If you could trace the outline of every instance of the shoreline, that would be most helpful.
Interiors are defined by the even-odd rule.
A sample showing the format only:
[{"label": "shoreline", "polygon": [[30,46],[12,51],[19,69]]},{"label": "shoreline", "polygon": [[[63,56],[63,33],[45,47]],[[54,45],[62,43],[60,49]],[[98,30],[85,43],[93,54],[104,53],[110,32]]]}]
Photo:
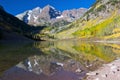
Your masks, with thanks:
[{"label": "shoreline", "polygon": [[93,41],[93,42],[104,43],[111,43],[116,44],[120,44],[120,41],[118,41],[110,40],[112,41],[108,40],[101,40],[97,41]]},{"label": "shoreline", "polygon": [[116,60],[113,61],[113,62],[106,64],[103,65],[103,66],[96,70],[88,73],[85,75],[87,75],[86,80],[119,80],[120,78],[120,74],[119,76],[120,72],[120,59]]}]

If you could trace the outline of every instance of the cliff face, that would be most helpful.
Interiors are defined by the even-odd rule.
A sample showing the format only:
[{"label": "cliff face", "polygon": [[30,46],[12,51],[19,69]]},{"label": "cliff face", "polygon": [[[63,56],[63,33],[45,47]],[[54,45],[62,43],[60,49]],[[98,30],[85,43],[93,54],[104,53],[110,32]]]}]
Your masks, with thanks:
[{"label": "cliff face", "polygon": [[119,38],[120,30],[120,5],[119,7],[120,3],[120,0],[97,0],[95,4],[81,17],[82,18],[74,22],[67,26],[68,27],[64,30],[63,30],[56,34],[56,37],[60,39],[60,38],[64,39],[69,38],[90,38],[105,39],[105,40],[108,39],[117,39]]}]

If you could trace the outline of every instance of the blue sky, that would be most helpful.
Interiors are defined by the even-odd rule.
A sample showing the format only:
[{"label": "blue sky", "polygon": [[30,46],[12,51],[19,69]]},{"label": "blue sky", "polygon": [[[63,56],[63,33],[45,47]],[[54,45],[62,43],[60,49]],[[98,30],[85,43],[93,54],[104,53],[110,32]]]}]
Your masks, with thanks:
[{"label": "blue sky", "polygon": [[91,5],[97,0],[0,0],[0,5],[2,5],[7,12],[13,14],[14,15],[24,12],[24,11],[32,9],[38,6],[42,8],[43,7],[46,5],[48,5],[48,4],[56,8],[56,9],[61,11],[69,9],[78,8],[82,7],[87,8],[91,7]]}]

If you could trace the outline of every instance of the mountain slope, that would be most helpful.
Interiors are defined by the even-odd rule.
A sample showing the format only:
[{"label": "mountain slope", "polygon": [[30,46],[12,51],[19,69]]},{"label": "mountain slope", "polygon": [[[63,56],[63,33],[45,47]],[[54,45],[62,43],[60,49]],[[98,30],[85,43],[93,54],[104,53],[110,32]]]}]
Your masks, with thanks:
[{"label": "mountain slope", "polygon": [[6,40],[14,38],[14,41],[16,39],[17,41],[19,37],[20,40],[20,37],[22,41],[22,39],[26,40],[24,39],[28,40],[25,36],[32,38],[31,31],[32,33],[32,27],[28,25],[22,21],[21,21],[15,17],[10,14],[6,12],[5,12],[3,8],[0,8],[0,39],[8,39]]},{"label": "mountain slope", "polygon": [[120,35],[119,36],[120,32],[120,5],[119,7],[120,3],[120,0],[97,0],[95,4],[86,12],[84,16],[80,17],[82,18],[78,20],[67,26],[67,28],[61,31],[54,36],[59,39],[77,38],[87,38],[92,39],[90,38],[99,39],[106,39],[104,40],[111,39],[119,39]]}]

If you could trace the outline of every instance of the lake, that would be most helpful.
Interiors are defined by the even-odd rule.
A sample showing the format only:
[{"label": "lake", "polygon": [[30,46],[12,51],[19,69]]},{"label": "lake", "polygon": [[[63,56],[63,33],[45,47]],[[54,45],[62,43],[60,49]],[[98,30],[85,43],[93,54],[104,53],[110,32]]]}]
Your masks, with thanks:
[{"label": "lake", "polygon": [[85,42],[76,40],[66,40],[64,41],[59,41],[49,42],[45,41],[39,42],[27,43],[21,44],[23,43],[18,43],[12,44],[14,43],[10,43],[4,44],[6,43],[0,43],[0,80],[82,80],[86,77],[86,73],[90,72],[88,71],[93,71],[97,69],[103,65],[111,62],[115,60],[120,58],[120,44],[104,43]]}]

